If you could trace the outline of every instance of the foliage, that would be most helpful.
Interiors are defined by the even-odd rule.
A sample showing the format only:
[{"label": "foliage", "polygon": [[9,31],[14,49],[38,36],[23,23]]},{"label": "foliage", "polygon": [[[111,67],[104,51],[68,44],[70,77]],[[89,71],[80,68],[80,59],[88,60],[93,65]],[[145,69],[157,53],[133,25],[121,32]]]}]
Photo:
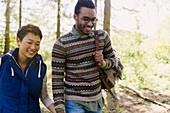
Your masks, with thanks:
[{"label": "foliage", "polygon": [[[18,47],[16,41],[16,37],[14,33],[12,31],[10,34],[10,49],[16,49],[14,48]],[[4,55],[3,54],[4,48],[4,41],[5,37],[3,36],[1,37],[0,38],[0,56]]]},{"label": "foliage", "polygon": [[[112,36],[111,35],[113,48],[117,51],[118,55],[121,59],[125,67],[123,75],[123,80],[119,81],[119,83],[141,90],[145,89],[149,89],[156,90],[162,92],[166,92],[170,91],[170,59],[170,16],[166,16],[163,20],[159,21],[158,24],[159,29],[155,33],[155,35],[145,35],[140,32],[142,28],[142,18],[137,13],[144,12],[147,12],[151,10],[151,14],[155,13],[152,7],[147,7],[148,1],[141,2],[142,0],[137,4],[140,4],[137,10],[138,12],[136,13],[130,11],[130,10],[136,10],[135,8],[129,10],[131,13],[132,16],[136,18],[136,24],[137,28],[133,31],[129,30],[129,31],[118,30],[117,26],[113,24],[117,23],[114,21],[111,26],[114,26],[115,32]],[[24,1],[23,4],[23,15],[22,19],[23,21],[23,25],[30,23],[40,26],[43,33],[43,39],[41,43],[41,48],[39,52],[43,57],[48,69],[47,73],[49,81],[47,81],[51,83],[51,53],[52,47],[55,41],[56,23],[56,17],[57,12],[56,9],[57,5],[56,0],[51,0],[49,1],[44,0],[40,1],[36,1],[36,5],[35,2]],[[70,26],[72,27],[74,21],[71,15],[73,15],[71,10],[70,3],[65,4],[61,4],[61,33],[66,33]],[[10,44],[10,49],[14,49],[17,45],[15,40],[16,38],[16,33],[18,21],[17,13],[18,9],[17,2],[18,1],[14,0],[16,2],[12,2],[11,7],[13,8],[11,16],[11,21]],[[5,37],[1,34],[4,34],[5,27],[4,26],[5,21],[5,17],[1,17],[0,42],[0,51],[3,51],[4,41]],[[112,6],[114,12],[111,19],[112,21],[118,17],[117,13],[123,14],[121,9],[127,9],[124,7],[119,9]],[[1,10],[1,16],[6,14],[4,12],[5,6],[3,1],[0,2]],[[103,17],[103,11],[101,6],[97,17],[102,21]],[[116,109],[120,112],[123,112],[120,105],[117,105]],[[128,18],[121,18],[122,24]],[[98,25],[101,29],[103,27],[100,21],[99,21]],[[144,6],[140,12],[140,9],[143,2]],[[30,3],[33,2],[30,6],[25,4],[24,3]],[[46,112],[49,111],[45,109],[42,111]],[[50,90],[50,94],[52,97],[51,89]],[[130,24],[126,23],[126,27]],[[76,1],[72,0],[74,4]],[[47,86],[51,87],[51,84]],[[104,110],[103,112],[108,112]],[[145,10],[148,8],[148,11]],[[156,10],[159,11],[159,9]]]},{"label": "foliage", "polygon": [[117,50],[118,54],[122,60],[123,63],[125,67],[123,76],[124,76],[123,80],[119,83],[124,84],[138,89],[145,88],[149,88],[153,90],[166,91],[170,90],[168,86],[170,85],[169,80],[170,80],[169,75],[170,77],[170,63],[169,65],[170,59],[169,57],[170,53],[170,40],[166,37],[161,36],[161,38],[158,38],[146,36],[142,34],[141,33],[139,38],[139,34],[131,32],[127,32],[117,31],[113,37],[113,39],[112,37],[113,47]]},{"label": "foliage", "polygon": [[3,41],[4,37],[3,35],[1,38],[0,36],[0,56],[4,55],[3,54],[4,48],[4,39]]},{"label": "foliage", "polygon": [[17,46],[18,48],[18,46],[16,42],[16,33],[11,33],[10,36],[10,49],[15,49]]}]

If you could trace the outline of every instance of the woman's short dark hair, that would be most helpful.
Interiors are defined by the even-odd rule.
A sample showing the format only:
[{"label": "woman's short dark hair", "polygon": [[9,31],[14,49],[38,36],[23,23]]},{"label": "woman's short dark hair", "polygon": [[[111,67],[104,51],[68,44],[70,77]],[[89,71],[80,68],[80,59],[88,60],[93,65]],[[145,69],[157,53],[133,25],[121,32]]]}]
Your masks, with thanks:
[{"label": "woman's short dark hair", "polygon": [[92,0],[78,0],[78,1],[75,7],[74,13],[77,15],[80,13],[80,9],[81,7],[85,7],[93,9],[95,9],[95,6]]},{"label": "woman's short dark hair", "polygon": [[42,33],[39,27],[31,24],[26,24],[28,25],[23,26],[20,28],[19,29],[17,33],[17,36],[20,40],[21,42],[25,36],[29,33],[33,33],[35,35],[40,37],[40,41],[42,38]]}]

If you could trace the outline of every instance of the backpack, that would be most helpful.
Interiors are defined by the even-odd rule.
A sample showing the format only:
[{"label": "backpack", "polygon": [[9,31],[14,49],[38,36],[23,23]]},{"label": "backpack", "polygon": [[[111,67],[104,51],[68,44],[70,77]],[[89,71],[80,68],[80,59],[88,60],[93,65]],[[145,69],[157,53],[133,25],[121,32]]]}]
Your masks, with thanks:
[{"label": "backpack", "polygon": [[[107,69],[101,69],[98,65],[97,63],[96,65],[98,70],[100,74],[99,76],[101,80],[101,88],[103,89],[107,89],[113,98],[114,100],[115,98],[115,97],[113,93],[112,93],[110,89],[114,87],[115,83],[116,80],[121,79],[123,71],[123,67],[124,69],[123,65],[118,57],[115,57],[114,60],[116,62],[116,66],[113,68],[105,70]],[[96,51],[100,50],[99,49],[99,45],[98,32],[97,30],[96,30],[94,30],[95,40],[96,47]]]},{"label": "backpack", "polygon": [[1,67],[2,63],[3,63],[9,58],[8,55],[4,55],[0,57],[0,69],[1,71]]}]

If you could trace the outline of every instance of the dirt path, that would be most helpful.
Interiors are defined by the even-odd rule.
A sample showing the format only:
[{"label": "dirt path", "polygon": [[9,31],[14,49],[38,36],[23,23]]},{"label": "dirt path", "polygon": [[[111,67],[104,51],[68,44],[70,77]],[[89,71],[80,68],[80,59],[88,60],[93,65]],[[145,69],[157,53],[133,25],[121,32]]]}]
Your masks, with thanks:
[{"label": "dirt path", "polygon": [[[154,104],[151,102],[145,100],[136,95],[135,93],[126,89],[123,89],[119,87],[117,87],[116,90],[116,94],[117,100],[114,101],[112,100],[110,95],[107,97],[109,101],[105,104],[108,105],[104,107],[104,113],[170,113],[170,108],[169,110],[161,106]],[[143,89],[142,93],[143,92],[144,92],[143,95],[149,97],[149,98],[159,102],[165,105],[170,106],[170,96],[166,94],[162,94],[158,92],[146,89]]]},{"label": "dirt path", "polygon": [[[147,89],[141,89],[142,95],[156,101],[168,106],[169,108],[169,110],[163,107],[153,103],[145,100],[136,95],[133,91],[116,86],[115,88],[117,100],[114,101],[111,97],[110,95],[106,96],[107,95],[104,90],[103,95],[104,96],[106,101],[105,100],[105,105],[106,105],[103,110],[103,113],[170,113],[170,92],[164,93]],[[50,113],[45,107],[41,107],[42,111],[42,113]]]}]

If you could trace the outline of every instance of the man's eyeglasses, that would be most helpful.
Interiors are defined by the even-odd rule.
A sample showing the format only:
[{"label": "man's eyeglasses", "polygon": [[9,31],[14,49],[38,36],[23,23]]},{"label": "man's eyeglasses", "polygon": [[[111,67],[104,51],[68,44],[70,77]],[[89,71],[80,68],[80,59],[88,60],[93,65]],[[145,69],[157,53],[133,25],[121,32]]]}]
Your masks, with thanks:
[{"label": "man's eyeglasses", "polygon": [[93,24],[96,23],[98,19],[96,17],[91,19],[88,17],[83,17],[82,20],[86,23],[88,23],[90,20]]}]

